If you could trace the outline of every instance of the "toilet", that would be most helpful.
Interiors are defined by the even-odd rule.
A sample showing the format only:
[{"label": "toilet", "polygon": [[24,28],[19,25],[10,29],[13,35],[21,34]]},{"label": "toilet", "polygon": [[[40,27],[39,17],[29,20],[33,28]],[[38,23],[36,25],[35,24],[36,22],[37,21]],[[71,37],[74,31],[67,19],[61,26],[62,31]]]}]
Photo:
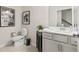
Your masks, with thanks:
[{"label": "toilet", "polygon": [[27,29],[26,28],[22,28],[21,33],[21,35],[14,35],[16,36],[12,37],[13,42],[14,40],[14,46],[16,47],[20,47],[24,45],[24,40],[26,39],[27,35]]}]

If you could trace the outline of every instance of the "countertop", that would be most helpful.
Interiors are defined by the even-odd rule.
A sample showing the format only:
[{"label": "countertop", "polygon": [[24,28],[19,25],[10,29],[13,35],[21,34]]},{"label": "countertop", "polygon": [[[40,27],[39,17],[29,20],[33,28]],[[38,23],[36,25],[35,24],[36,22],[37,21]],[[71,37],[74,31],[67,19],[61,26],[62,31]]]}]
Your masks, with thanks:
[{"label": "countertop", "polygon": [[53,29],[47,28],[42,29],[44,30],[39,30],[40,33],[40,31],[43,32],[52,33],[57,34],[70,36],[74,36],[78,35],[78,32],[74,31],[64,30],[59,30],[57,27]]}]

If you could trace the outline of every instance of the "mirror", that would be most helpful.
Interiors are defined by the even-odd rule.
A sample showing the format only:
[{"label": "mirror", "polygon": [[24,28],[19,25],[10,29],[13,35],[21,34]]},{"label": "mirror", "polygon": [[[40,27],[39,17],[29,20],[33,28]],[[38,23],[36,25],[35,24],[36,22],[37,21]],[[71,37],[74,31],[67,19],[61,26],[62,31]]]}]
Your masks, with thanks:
[{"label": "mirror", "polygon": [[66,9],[62,10],[58,10],[57,13],[57,26],[61,26],[68,27],[72,26],[72,9]]}]

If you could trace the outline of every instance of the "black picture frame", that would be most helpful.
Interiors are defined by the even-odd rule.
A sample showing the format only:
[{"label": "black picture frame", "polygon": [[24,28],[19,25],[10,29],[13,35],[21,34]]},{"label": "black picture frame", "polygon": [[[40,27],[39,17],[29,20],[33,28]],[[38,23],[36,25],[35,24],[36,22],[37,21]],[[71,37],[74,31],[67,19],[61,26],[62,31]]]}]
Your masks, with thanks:
[{"label": "black picture frame", "polygon": [[25,25],[29,25],[30,23],[30,11],[25,11],[23,12],[22,13],[22,24]]},{"label": "black picture frame", "polygon": [[11,27],[15,26],[15,10],[11,8],[3,6],[0,6],[0,27]]}]

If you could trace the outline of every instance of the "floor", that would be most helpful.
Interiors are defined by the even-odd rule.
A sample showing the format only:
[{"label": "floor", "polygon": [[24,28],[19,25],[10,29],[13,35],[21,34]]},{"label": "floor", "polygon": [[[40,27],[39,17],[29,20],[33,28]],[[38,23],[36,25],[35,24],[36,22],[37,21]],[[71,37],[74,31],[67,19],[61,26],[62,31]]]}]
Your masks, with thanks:
[{"label": "floor", "polygon": [[19,47],[9,46],[1,48],[0,47],[0,52],[37,52],[37,48],[33,47],[35,46],[29,45],[31,46],[24,46],[26,45]]}]

